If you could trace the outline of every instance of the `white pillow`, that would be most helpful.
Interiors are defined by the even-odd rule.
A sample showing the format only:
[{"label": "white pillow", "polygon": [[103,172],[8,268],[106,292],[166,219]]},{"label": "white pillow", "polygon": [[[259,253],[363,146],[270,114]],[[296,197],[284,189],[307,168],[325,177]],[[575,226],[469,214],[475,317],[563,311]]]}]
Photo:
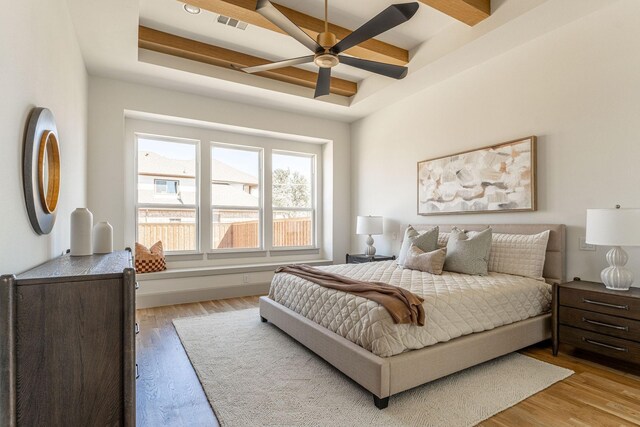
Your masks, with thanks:
[{"label": "white pillow", "polygon": [[543,280],[543,271],[546,254],[546,250],[550,232],[551,231],[548,230],[534,235],[510,234],[494,233],[492,237],[492,243],[489,257],[488,270],[494,272],[503,273],[533,278],[539,280]]}]

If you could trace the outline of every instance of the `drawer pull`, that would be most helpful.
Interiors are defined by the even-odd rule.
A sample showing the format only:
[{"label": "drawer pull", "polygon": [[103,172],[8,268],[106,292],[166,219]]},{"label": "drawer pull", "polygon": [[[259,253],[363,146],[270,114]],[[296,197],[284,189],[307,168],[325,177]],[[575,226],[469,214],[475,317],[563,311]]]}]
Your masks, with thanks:
[{"label": "drawer pull", "polygon": [[135,333],[136,335],[139,334],[140,330],[139,325],[136,321],[135,326]]},{"label": "drawer pull", "polygon": [[136,281],[135,284],[135,289],[138,290],[140,286],[138,281]]},{"label": "drawer pull", "polygon": [[628,310],[628,305],[619,305],[596,301],[584,298],[582,300],[584,303],[602,306],[610,308]]},{"label": "drawer pull", "polygon": [[137,363],[135,365],[135,379],[137,380],[140,376],[139,371],[139,367]]},{"label": "drawer pull", "polygon": [[590,344],[603,347],[614,350],[624,352],[628,352],[627,348],[615,346],[588,339],[583,337],[582,340]]},{"label": "drawer pull", "polygon": [[582,321],[594,325],[606,327],[619,330],[628,331],[630,327],[626,326],[623,326],[615,325],[597,321],[592,320],[584,318],[583,316]]}]

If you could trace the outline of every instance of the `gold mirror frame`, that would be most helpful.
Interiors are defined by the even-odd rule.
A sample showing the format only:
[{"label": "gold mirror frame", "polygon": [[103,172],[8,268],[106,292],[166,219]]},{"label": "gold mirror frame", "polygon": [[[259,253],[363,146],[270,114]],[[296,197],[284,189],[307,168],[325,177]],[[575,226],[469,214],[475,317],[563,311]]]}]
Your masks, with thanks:
[{"label": "gold mirror frame", "polygon": [[[60,187],[60,157],[58,141],[55,134],[51,130],[46,130],[42,136],[39,149],[38,162],[38,173],[39,193],[43,208],[48,213],[55,212],[58,203]],[[45,183],[45,166],[47,169],[47,178]]]}]

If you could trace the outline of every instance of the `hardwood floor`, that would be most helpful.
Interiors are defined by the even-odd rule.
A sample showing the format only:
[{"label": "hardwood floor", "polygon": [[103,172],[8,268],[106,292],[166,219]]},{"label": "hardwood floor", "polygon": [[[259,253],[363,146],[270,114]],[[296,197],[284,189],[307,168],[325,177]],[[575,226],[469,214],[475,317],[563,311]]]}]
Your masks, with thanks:
[{"label": "hardwood floor", "polygon": [[[137,340],[137,360],[140,367],[140,377],[137,383],[137,425],[142,426],[218,426],[217,422],[206,397],[171,322],[176,318],[206,315],[211,313],[244,309],[258,306],[258,297],[247,297],[137,310],[137,315],[140,331]],[[598,363],[603,360],[584,353],[568,354],[562,351],[558,357],[551,356],[550,345],[545,344],[524,349],[522,353],[546,362],[574,370],[575,374],[539,393],[483,422],[482,426],[640,426],[640,368],[633,366],[625,366],[625,371],[619,371]],[[611,366],[619,366],[618,362],[606,361]]]},{"label": "hardwood floor", "polygon": [[241,298],[196,303],[137,310],[137,319],[140,329],[136,344],[140,376],[137,382],[137,409],[136,413],[138,426],[219,426],[202,388],[172,324],[174,318],[200,316],[212,313],[250,308],[258,306],[258,297]]}]

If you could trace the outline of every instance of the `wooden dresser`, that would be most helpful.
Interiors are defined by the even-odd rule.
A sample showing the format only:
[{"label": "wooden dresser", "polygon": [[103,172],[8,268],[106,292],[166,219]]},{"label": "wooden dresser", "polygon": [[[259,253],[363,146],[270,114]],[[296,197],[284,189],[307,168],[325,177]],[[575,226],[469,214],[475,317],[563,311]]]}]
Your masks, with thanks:
[{"label": "wooden dresser", "polygon": [[560,344],[567,344],[577,348],[635,363],[640,363],[640,288],[633,288],[629,291],[615,291],[607,290],[602,283],[576,281],[554,286],[553,323],[553,354],[556,355]]},{"label": "wooden dresser", "polygon": [[130,250],[108,254],[80,257],[62,256],[17,276],[2,276],[0,282],[0,426],[91,426],[106,425],[135,426],[135,274]]}]

